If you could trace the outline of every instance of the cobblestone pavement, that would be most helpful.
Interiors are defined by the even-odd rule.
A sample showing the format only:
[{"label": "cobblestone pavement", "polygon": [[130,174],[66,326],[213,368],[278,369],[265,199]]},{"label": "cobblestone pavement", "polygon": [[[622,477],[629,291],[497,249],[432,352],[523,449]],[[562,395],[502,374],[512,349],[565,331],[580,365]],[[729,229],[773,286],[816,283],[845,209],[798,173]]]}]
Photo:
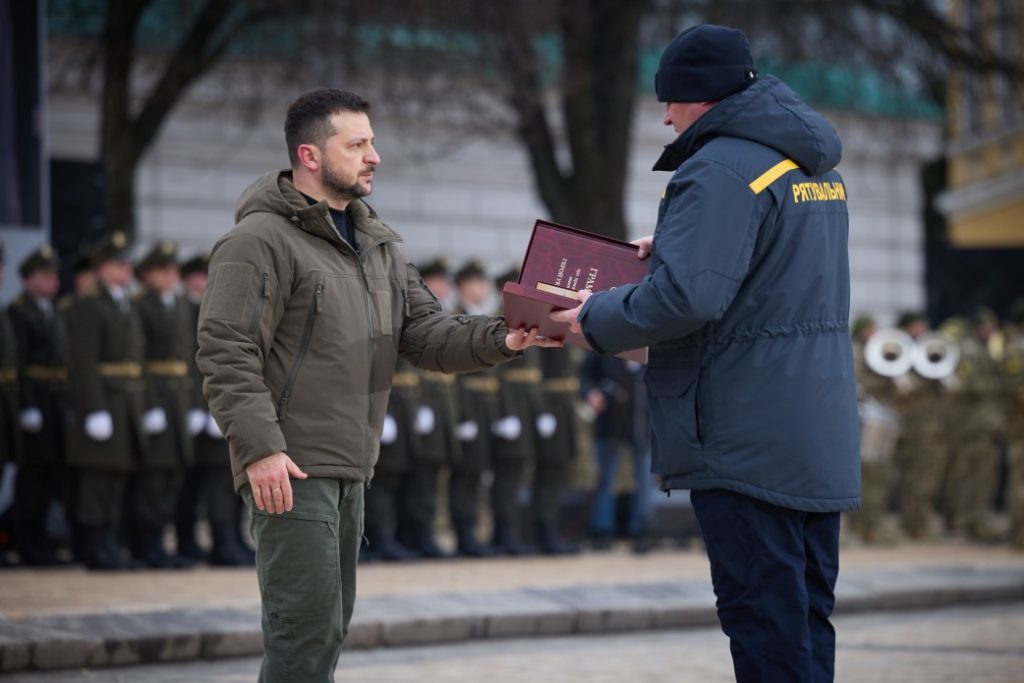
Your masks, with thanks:
[{"label": "cobblestone pavement", "polygon": [[[710,577],[706,555],[701,548],[655,552],[644,556],[633,555],[621,546],[611,553],[586,553],[571,557],[502,558],[364,566],[359,569],[359,596],[412,595],[447,592],[468,592],[525,588],[651,582]],[[89,572],[80,568],[38,570],[4,570],[0,584],[0,614],[13,617],[104,611],[135,611],[189,607],[210,607],[258,604],[259,597],[254,569],[201,568],[187,571],[147,571],[124,573]],[[1021,566],[1024,556],[1003,547],[972,545],[955,541],[890,546],[846,546],[840,551],[842,570],[925,567],[953,564],[981,568]]]},{"label": "cobblestone pavement", "polygon": [[[716,629],[590,637],[568,637],[490,642],[480,641],[453,646],[391,649],[346,653],[342,657],[336,680],[340,683],[351,681],[446,683],[559,683],[563,682],[618,683],[678,681],[725,682],[733,680],[726,638]],[[904,683],[919,682],[1020,683],[1024,678],[1024,602],[988,607],[852,616],[835,620],[838,632],[837,681],[856,683]],[[118,669],[13,675],[2,679],[7,683],[65,683],[84,681],[99,683],[252,683],[260,664],[257,658]]]}]

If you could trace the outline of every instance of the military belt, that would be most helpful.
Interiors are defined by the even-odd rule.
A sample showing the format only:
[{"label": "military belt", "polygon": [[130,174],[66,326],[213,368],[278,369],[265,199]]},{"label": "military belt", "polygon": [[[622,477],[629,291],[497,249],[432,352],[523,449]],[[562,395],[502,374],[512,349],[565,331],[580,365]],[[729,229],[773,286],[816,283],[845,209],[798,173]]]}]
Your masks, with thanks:
[{"label": "military belt", "polygon": [[580,383],[579,378],[571,377],[559,378],[545,380],[543,384],[545,390],[552,392],[578,393],[580,389]]},{"label": "military belt", "polygon": [[9,384],[17,382],[17,372],[16,368],[0,368],[0,384]]},{"label": "military belt", "polygon": [[449,374],[432,371],[422,371],[422,379],[426,381],[434,382],[447,385],[451,385],[456,381],[454,376]]},{"label": "military belt", "polygon": [[60,366],[28,365],[25,369],[24,375],[30,379],[55,383],[66,382],[68,378],[68,371],[66,367]]},{"label": "military belt", "polygon": [[164,377],[184,377],[188,375],[189,370],[188,365],[185,361],[171,360],[165,361],[150,361],[145,363],[145,369],[148,374]]},{"label": "military belt", "polygon": [[512,368],[502,372],[501,378],[506,381],[516,383],[539,383],[542,379],[542,374],[540,370],[536,368]]},{"label": "military belt", "polygon": [[136,379],[142,377],[142,368],[140,364],[132,362],[120,362],[118,363],[99,363],[97,367],[97,371],[100,377],[119,379]]},{"label": "military belt", "polygon": [[500,387],[500,384],[497,378],[491,377],[468,377],[462,380],[462,385],[466,390],[490,393],[497,393]]},{"label": "military belt", "polygon": [[391,383],[393,387],[415,387],[419,385],[420,378],[415,372],[399,372],[394,374]]}]

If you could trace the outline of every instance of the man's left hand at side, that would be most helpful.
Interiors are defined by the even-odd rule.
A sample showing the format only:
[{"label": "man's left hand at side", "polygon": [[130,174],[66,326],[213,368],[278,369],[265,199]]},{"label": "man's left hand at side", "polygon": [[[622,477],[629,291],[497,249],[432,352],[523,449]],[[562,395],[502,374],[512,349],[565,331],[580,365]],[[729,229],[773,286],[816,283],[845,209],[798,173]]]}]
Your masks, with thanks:
[{"label": "man's left hand at side", "polygon": [[552,312],[549,316],[551,320],[569,324],[571,331],[577,334],[581,333],[581,329],[578,320],[584,305],[593,293],[588,290],[580,290],[578,293],[580,304],[574,308],[561,311]]}]

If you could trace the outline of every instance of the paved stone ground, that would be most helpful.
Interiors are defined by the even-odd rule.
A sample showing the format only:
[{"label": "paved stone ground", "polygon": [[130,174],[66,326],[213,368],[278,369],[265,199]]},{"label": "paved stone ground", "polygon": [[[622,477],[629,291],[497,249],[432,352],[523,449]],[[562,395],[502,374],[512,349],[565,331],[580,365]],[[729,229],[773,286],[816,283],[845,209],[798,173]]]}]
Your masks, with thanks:
[{"label": "paved stone ground", "polygon": [[[368,597],[507,590],[527,588],[654,582],[708,578],[709,572],[706,556],[701,548],[657,552],[638,557],[622,547],[611,553],[589,553],[563,558],[506,558],[479,560],[452,560],[391,565],[367,565],[359,569],[359,599]],[[0,616],[15,617],[109,611],[127,612],[196,607],[234,607],[259,602],[255,571],[204,567],[186,571],[149,571],[126,573],[97,573],[78,568],[43,570],[5,570],[0,573]],[[845,546],[841,552],[841,572],[866,569],[901,569],[956,565],[974,568],[1024,567],[1024,555],[999,546],[980,546],[951,541],[942,543],[883,546]]]},{"label": "paved stone ground", "polygon": [[[450,683],[559,683],[564,682],[611,683],[683,680],[719,683],[733,680],[727,640],[716,628],[605,636],[586,636],[475,642],[457,645],[385,649],[343,654],[335,681]],[[840,617],[835,620],[838,634],[837,681],[863,683],[969,682],[974,683],[1020,683],[1024,676],[1024,602],[992,606]],[[5,683],[67,683],[85,681],[96,683],[252,683],[260,663],[256,658],[170,665],[12,675],[5,678]]]},{"label": "paved stone ground", "polygon": [[[501,559],[478,562],[459,561],[368,567],[361,573],[361,594],[347,645],[350,651],[375,647],[399,647],[478,640],[706,627],[716,622],[706,559],[701,551],[665,552],[637,558],[621,550],[615,553],[551,559]],[[118,666],[254,655],[260,652],[259,608],[252,571],[143,572],[127,574],[91,574],[78,569],[47,572],[2,572],[0,580],[0,671]],[[998,548],[949,544],[845,549],[838,591],[838,614],[1024,600],[1024,556]]]}]

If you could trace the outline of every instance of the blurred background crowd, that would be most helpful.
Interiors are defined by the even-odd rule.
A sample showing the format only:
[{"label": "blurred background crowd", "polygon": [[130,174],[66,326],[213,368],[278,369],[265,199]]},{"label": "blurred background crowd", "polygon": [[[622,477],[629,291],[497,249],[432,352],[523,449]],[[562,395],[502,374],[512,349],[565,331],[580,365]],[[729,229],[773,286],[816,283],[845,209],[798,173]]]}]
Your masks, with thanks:
[{"label": "blurred background crowd", "polygon": [[[0,326],[0,445],[7,461],[0,491],[0,560],[5,565],[47,566],[77,562],[94,569],[187,568],[199,562],[238,566],[253,565],[244,511],[233,489],[226,442],[206,408],[194,359],[196,321],[207,278],[207,258],[201,254],[181,262],[175,242],[159,242],[135,261],[124,233],[112,233],[74,263],[74,290],[59,299],[58,257],[44,244],[17,266],[24,290],[12,301]],[[656,515],[657,481],[651,475],[642,363],[565,348],[531,349],[519,360],[488,370],[457,376],[421,371],[402,361],[396,368],[375,476],[367,492],[364,562],[502,555],[563,554],[605,549],[625,537],[637,553],[689,541],[685,503],[659,520]],[[950,536],[1024,548],[1024,300],[1002,325],[991,309],[948,320],[935,332],[921,313],[904,313],[895,328],[880,328],[865,315],[853,327],[862,427],[863,508],[847,518],[846,540],[874,544]],[[519,278],[515,268],[492,280],[478,261],[465,262],[455,273],[441,257],[419,265],[422,278],[447,311],[457,314],[500,313],[500,287]],[[137,407],[125,398],[133,392],[145,398]]]},{"label": "blurred background crowd", "polygon": [[[0,498],[0,555],[6,563],[44,564],[75,558],[93,567],[184,566],[197,558],[223,565],[252,562],[219,431],[206,414],[192,364],[194,316],[205,278],[203,253],[230,227],[237,196],[256,176],[287,164],[281,126],[287,104],[307,88],[329,84],[369,98],[381,163],[370,204],[404,238],[403,249],[450,311],[494,312],[501,272],[521,257],[537,216],[625,240],[650,233],[667,176],[649,170],[672,136],[652,92],[659,51],[683,27],[704,21],[735,26],[748,34],[760,72],[781,77],[834,124],[845,144],[841,166],[850,206],[851,312],[862,406],[865,506],[847,525],[849,541],[887,542],[945,533],[1020,543],[1020,301],[1024,288],[1024,0],[852,0],[843,3],[731,0],[356,2],[345,0],[0,0],[0,234],[11,271],[0,289],[8,313],[0,379],[4,421]],[[516,367],[454,379],[398,367],[379,470],[367,500],[367,558],[394,559],[452,553],[572,552],[626,535],[638,551],[695,533],[684,496],[659,496],[647,462],[641,366],[571,350],[527,355]],[[143,394],[143,409],[99,410],[97,396]],[[130,419],[134,441],[96,441]]]}]

